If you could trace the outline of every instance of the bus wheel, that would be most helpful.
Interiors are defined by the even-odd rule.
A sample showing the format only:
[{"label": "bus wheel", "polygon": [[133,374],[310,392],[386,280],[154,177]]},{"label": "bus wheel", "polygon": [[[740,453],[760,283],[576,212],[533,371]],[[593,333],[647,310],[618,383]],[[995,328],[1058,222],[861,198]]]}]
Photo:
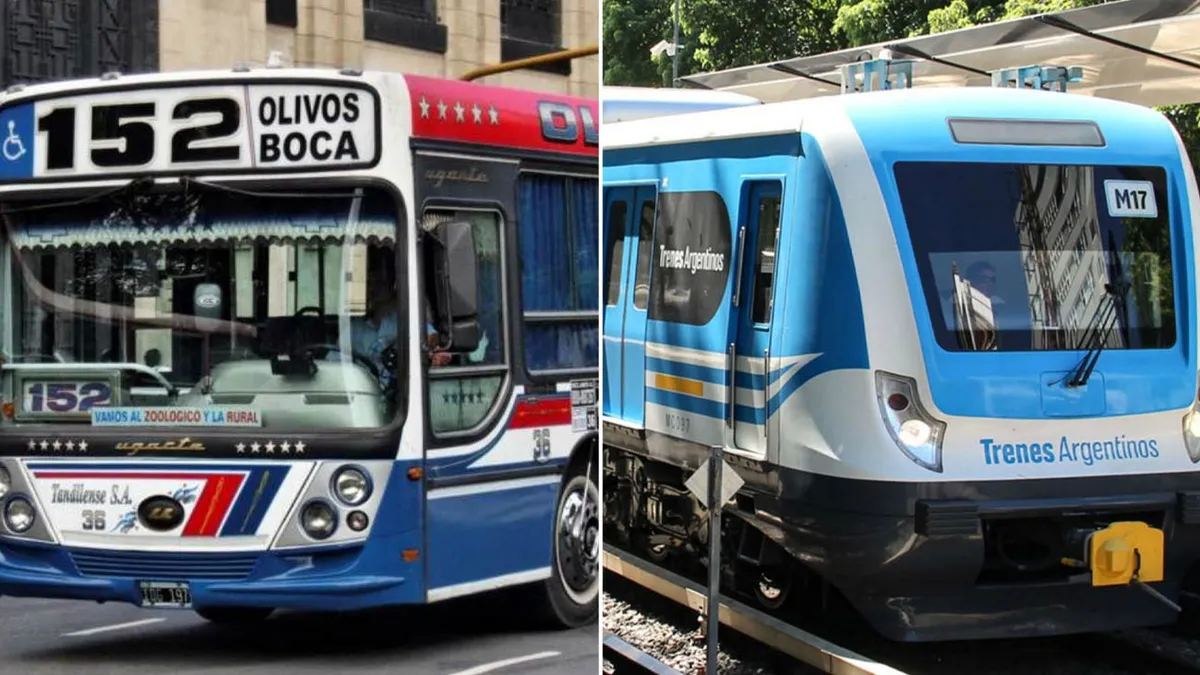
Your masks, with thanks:
[{"label": "bus wheel", "polygon": [[565,628],[573,628],[593,622],[598,615],[598,605],[600,570],[600,530],[599,494],[594,478],[577,471],[570,475],[560,494],[555,516],[552,575],[546,583],[546,598],[552,623]]},{"label": "bus wheel", "polygon": [[264,620],[273,613],[274,608],[244,607],[209,607],[194,610],[199,616],[213,623],[229,625],[252,623]]}]

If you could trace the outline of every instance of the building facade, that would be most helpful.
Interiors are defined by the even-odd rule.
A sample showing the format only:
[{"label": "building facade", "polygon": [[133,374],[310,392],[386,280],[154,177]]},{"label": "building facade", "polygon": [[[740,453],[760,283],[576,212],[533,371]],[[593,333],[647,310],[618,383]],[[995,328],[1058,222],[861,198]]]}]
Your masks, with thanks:
[{"label": "building facade", "polygon": [[[477,67],[564,49],[595,45],[599,39],[598,4],[595,0],[6,0],[0,13],[4,84],[93,76],[114,70],[126,73],[263,65],[271,52],[279,52],[285,65],[376,69],[455,78]],[[596,98],[599,93],[599,59],[590,57],[487,77],[480,82]]]}]

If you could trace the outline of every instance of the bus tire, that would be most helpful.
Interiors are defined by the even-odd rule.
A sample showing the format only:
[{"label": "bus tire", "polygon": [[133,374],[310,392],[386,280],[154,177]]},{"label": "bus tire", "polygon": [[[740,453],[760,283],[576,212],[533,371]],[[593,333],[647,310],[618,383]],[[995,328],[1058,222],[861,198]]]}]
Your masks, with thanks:
[{"label": "bus tire", "polygon": [[201,617],[212,623],[223,625],[237,625],[260,622],[264,620],[274,612],[274,608],[248,607],[208,607],[195,609],[195,612]]},{"label": "bus tire", "polygon": [[543,613],[548,623],[558,628],[573,628],[589,624],[597,620],[599,609],[600,561],[600,504],[594,464],[592,475],[588,475],[587,464],[575,465],[567,474],[556,505],[552,549],[551,577],[545,582],[545,609]]}]

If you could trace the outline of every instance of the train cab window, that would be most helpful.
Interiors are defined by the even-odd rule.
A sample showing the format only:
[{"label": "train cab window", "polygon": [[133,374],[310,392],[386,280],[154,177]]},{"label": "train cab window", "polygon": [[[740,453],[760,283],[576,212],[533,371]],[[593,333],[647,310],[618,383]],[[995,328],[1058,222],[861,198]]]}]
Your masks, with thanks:
[{"label": "train cab window", "polygon": [[1167,172],[1158,167],[1024,165],[972,162],[899,162],[894,169],[916,265],[938,343],[950,351],[1022,351],[1077,350],[1091,345],[1093,329],[1100,331],[1105,349],[1160,349],[1173,347],[1177,334]]},{"label": "train cab window", "polygon": [[622,285],[622,278],[621,271],[623,262],[626,222],[628,215],[629,204],[624,201],[615,201],[610,205],[608,228],[608,241],[609,263],[606,269],[605,285],[606,289],[606,306],[614,306],[618,304],[620,297]]},{"label": "train cab window", "polygon": [[761,196],[752,207],[756,212],[757,233],[754,278],[752,317],[753,323],[764,324],[769,322],[772,305],[773,283],[776,261],[776,250],[780,221],[780,196]]},{"label": "train cab window", "polygon": [[[423,216],[422,225],[427,231],[443,220],[467,221],[472,224],[479,269],[477,275],[479,316],[481,339],[477,350],[467,354],[451,354],[438,351],[436,345],[430,358],[428,391],[431,427],[435,434],[450,434],[473,429],[485,421],[503,387],[506,378],[508,358],[505,347],[504,314],[505,299],[503,266],[504,246],[500,215],[493,211],[430,209]],[[435,346],[437,337],[434,327],[426,325],[425,338]]]},{"label": "train cab window", "polygon": [[637,266],[635,276],[633,304],[635,308],[642,310],[647,309],[650,290],[651,261],[653,257],[653,251],[652,240],[655,221],[655,210],[656,204],[654,200],[646,199],[640,206],[640,216],[637,255]]}]

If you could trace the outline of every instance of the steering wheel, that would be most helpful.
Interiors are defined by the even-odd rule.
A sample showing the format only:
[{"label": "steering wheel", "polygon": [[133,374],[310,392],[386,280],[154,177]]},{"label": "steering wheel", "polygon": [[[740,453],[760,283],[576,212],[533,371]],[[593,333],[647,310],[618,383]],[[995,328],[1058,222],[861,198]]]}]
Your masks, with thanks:
[{"label": "steering wheel", "polygon": [[[366,368],[377,380],[381,378],[378,368],[370,358],[360,352],[352,351],[349,353],[353,362]],[[309,351],[309,350],[322,352],[323,357],[332,351],[344,353],[340,346],[334,344],[322,343],[305,345],[300,351]]]},{"label": "steering wheel", "polygon": [[322,308],[317,306],[306,306],[299,309],[295,312],[295,316],[303,316],[309,314],[313,314],[316,316],[320,317],[324,315]]}]

